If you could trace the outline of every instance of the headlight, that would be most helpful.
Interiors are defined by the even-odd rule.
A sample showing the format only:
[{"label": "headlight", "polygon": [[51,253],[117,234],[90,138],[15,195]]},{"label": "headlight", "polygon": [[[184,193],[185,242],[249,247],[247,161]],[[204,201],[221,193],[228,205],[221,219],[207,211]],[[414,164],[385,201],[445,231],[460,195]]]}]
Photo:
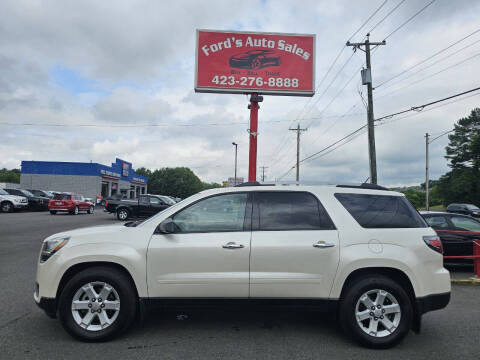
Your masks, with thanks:
[{"label": "headlight", "polygon": [[48,260],[51,256],[57,252],[63,247],[65,246],[70,238],[71,237],[58,237],[60,238],[55,238],[48,240],[44,242],[41,250],[40,263],[43,263]]}]

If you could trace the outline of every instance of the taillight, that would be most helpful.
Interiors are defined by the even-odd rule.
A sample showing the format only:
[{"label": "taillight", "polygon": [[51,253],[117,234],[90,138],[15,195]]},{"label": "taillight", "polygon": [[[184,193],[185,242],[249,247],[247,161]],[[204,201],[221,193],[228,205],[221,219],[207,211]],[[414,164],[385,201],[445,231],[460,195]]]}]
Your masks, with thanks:
[{"label": "taillight", "polygon": [[105,205],[103,206],[108,207],[108,201],[105,201]]},{"label": "taillight", "polygon": [[437,236],[423,236],[423,239],[425,243],[426,243],[428,247],[442,254],[443,252],[443,247],[440,238]]}]

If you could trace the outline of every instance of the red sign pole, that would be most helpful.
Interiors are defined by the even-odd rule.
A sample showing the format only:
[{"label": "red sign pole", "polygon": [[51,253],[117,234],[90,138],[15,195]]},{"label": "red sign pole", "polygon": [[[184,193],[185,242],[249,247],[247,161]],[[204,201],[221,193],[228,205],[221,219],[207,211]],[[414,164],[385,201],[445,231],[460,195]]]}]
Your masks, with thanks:
[{"label": "red sign pole", "polygon": [[248,181],[252,182],[256,181],[257,157],[257,147],[258,125],[258,111],[259,107],[258,102],[263,101],[263,97],[258,95],[257,93],[252,93],[250,100],[250,105],[248,106],[250,110],[250,127],[249,131],[250,135],[249,140],[249,166]]}]

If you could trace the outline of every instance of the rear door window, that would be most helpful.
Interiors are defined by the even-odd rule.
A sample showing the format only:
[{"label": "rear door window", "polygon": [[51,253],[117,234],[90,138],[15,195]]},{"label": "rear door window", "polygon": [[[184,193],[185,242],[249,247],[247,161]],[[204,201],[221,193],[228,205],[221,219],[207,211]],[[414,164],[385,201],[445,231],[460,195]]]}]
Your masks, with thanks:
[{"label": "rear door window", "polygon": [[365,228],[423,228],[428,226],[421,216],[403,196],[376,195],[368,194],[337,193],[334,195],[358,223]]},{"label": "rear door window", "polygon": [[446,229],[450,226],[445,216],[426,216],[424,217],[429,226],[430,226],[435,229]]},{"label": "rear door window", "polygon": [[285,230],[320,230],[335,229],[335,227],[325,210],[316,197],[309,193],[305,192],[287,192],[273,191],[271,192],[255,192],[255,199],[257,207],[258,224],[254,224],[254,230],[272,231]]}]

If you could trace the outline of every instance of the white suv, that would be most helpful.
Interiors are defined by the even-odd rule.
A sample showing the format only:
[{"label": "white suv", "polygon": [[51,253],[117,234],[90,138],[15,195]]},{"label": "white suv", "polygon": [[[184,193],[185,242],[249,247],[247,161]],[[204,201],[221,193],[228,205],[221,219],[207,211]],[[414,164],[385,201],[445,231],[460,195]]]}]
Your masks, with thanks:
[{"label": "white suv", "polygon": [[16,209],[17,210],[26,209],[28,206],[28,200],[27,198],[22,196],[10,195],[9,193],[2,189],[0,189],[0,210],[3,212],[12,212]]},{"label": "white suv", "polygon": [[143,222],[131,222],[124,225],[100,226],[61,233],[45,238],[39,258],[34,299],[52,317],[58,315],[67,332],[80,339],[92,341],[111,339],[129,327],[137,316],[155,305],[169,306],[229,304],[231,309],[242,304],[297,308],[301,306],[314,310],[325,310],[336,315],[344,330],[362,344],[372,347],[389,347],[399,342],[411,329],[419,332],[422,313],[446,307],[450,297],[450,274],[443,266],[441,241],[403,195],[380,187],[365,184],[358,186],[248,186],[210,190],[199,193],[172,206]]}]

